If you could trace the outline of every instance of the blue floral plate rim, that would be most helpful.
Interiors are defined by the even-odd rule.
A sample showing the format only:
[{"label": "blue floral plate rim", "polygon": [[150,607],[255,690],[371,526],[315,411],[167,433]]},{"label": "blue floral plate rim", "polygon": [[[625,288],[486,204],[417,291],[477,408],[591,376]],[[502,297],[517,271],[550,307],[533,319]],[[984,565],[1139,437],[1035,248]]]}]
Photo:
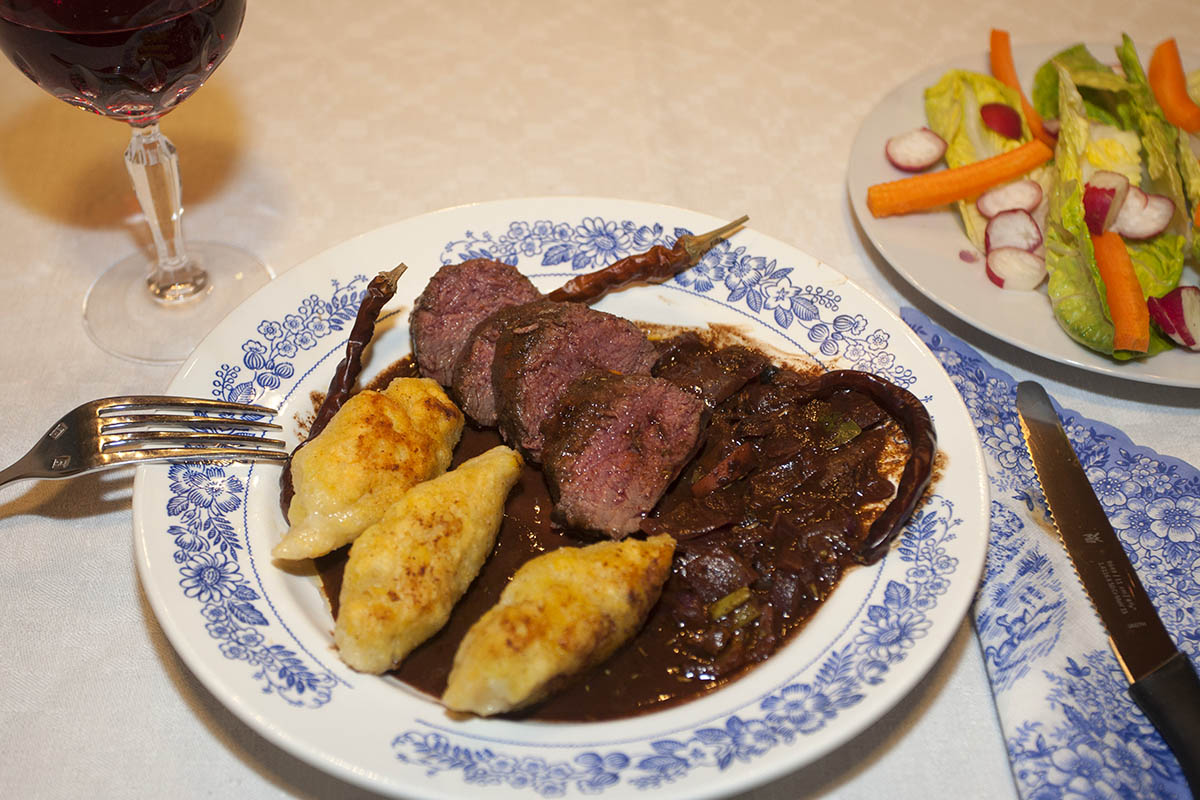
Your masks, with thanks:
[{"label": "blue floral plate rim", "polygon": [[[857,734],[892,707],[926,674],[960,626],[981,575],[986,545],[987,488],[979,445],[960,397],[937,362],[899,318],[826,264],[752,229],[744,230],[673,282],[609,295],[599,307],[637,319],[666,324],[717,322],[750,330],[764,344],[805,360],[870,369],[908,387],[927,402],[942,435],[947,462],[933,495],[888,557],[875,567],[855,569],[800,636],[748,676],[698,702],[629,720],[570,726],[478,720],[452,722],[434,702],[387,680],[354,674],[340,664],[330,642],[328,613],[311,577],[283,572],[264,557],[284,524],[276,502],[277,467],[225,465],[139,469],[134,490],[135,557],[151,606],[176,650],[206,687],[253,729],[301,759],[352,783],[394,796],[439,798],[460,796],[465,787],[500,797],[569,796],[655,791],[656,797],[715,797],[743,791],[812,762]],[[479,255],[511,260],[547,290],[573,274],[724,221],[673,206],[604,198],[547,196],[471,204],[411,218],[348,240],[282,274],[216,327],[174,378],[169,390],[257,400],[281,408],[285,425],[311,411],[307,393],[323,390],[368,277],[402,259],[411,266],[369,353],[368,375],[408,352],[406,308],[439,264]]]}]

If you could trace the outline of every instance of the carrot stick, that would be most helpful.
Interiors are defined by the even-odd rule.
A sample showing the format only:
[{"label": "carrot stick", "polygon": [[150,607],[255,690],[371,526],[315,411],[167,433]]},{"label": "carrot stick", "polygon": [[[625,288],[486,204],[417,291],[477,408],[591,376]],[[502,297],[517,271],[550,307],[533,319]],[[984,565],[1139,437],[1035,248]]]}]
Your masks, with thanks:
[{"label": "carrot stick", "polygon": [[1187,90],[1187,82],[1175,39],[1169,38],[1160,43],[1154,50],[1149,63],[1147,77],[1153,93],[1169,122],[1187,131],[1194,133],[1200,132],[1200,107],[1190,97]]},{"label": "carrot stick", "polygon": [[1149,346],[1149,311],[1123,239],[1113,231],[1091,236],[1098,269],[1104,282],[1110,316],[1114,326],[1113,349],[1146,352]]},{"label": "carrot stick", "polygon": [[992,29],[990,35],[990,44],[989,51],[990,67],[993,77],[1018,92],[1023,113],[1033,136],[1053,148],[1055,144],[1055,138],[1046,131],[1040,116],[1026,98],[1019,81],[1012,55],[1010,37],[1007,31]]},{"label": "carrot stick", "polygon": [[1041,141],[1034,139],[1002,154],[954,168],[923,174],[895,181],[873,185],[868,188],[867,207],[876,218],[930,209],[951,202],[976,196],[992,186],[1018,177],[1051,159],[1054,152]]}]

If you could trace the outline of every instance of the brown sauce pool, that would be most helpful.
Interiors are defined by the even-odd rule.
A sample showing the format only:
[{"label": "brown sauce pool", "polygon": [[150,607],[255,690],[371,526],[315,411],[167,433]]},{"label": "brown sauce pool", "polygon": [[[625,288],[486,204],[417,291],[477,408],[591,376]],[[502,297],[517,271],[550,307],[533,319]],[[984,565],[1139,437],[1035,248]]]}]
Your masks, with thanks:
[{"label": "brown sauce pool", "polygon": [[[697,669],[696,655],[681,646],[681,624],[668,599],[675,583],[669,579],[664,595],[639,633],[605,662],[578,677],[573,683],[536,706],[506,716],[512,718],[575,722],[617,719],[685,702],[738,678],[754,667],[754,663],[728,671]],[[558,548],[585,545],[594,540],[580,538],[550,526],[551,501],[541,469],[526,463],[518,483],[509,496],[495,548],[442,629],[416,649],[390,675],[435,698],[443,694],[457,647],[471,625],[496,603],[513,573],[529,559]],[[839,557],[822,575],[820,590],[794,604],[778,646],[802,627],[833,589],[853,559]],[[315,560],[323,590],[336,617],[343,572],[348,554],[348,547]],[[469,422],[455,451],[451,468],[503,442],[496,430],[475,428]],[[404,358],[376,377],[367,388],[381,388],[394,378],[417,374],[411,358]],[[905,451],[901,442],[899,450],[879,459],[883,470]]]}]

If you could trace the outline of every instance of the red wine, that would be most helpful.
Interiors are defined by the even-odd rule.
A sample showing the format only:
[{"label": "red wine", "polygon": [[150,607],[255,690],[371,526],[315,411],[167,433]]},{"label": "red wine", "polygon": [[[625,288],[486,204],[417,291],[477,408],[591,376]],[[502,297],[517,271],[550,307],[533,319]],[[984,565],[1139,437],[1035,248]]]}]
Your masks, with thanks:
[{"label": "red wine", "polygon": [[105,116],[140,125],[151,124],[202,85],[232,47],[242,25],[246,0],[111,0],[107,2],[47,0],[0,0],[0,48],[18,68],[46,91],[67,102]]}]

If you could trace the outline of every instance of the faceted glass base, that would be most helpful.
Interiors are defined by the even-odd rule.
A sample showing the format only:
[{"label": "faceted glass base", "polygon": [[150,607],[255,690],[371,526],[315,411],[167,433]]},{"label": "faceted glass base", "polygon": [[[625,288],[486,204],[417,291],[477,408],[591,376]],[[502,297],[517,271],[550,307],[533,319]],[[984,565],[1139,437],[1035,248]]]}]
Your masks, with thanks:
[{"label": "faceted glass base", "polygon": [[237,248],[217,243],[187,242],[188,253],[207,274],[207,284],[197,293],[181,300],[165,301],[157,299],[148,287],[147,278],[154,266],[149,254],[138,253],[113,265],[94,282],[84,300],[84,325],[90,337],[102,350],[128,360],[154,364],[181,363],[223,318],[251,294],[274,277],[272,271],[253,256]]}]

